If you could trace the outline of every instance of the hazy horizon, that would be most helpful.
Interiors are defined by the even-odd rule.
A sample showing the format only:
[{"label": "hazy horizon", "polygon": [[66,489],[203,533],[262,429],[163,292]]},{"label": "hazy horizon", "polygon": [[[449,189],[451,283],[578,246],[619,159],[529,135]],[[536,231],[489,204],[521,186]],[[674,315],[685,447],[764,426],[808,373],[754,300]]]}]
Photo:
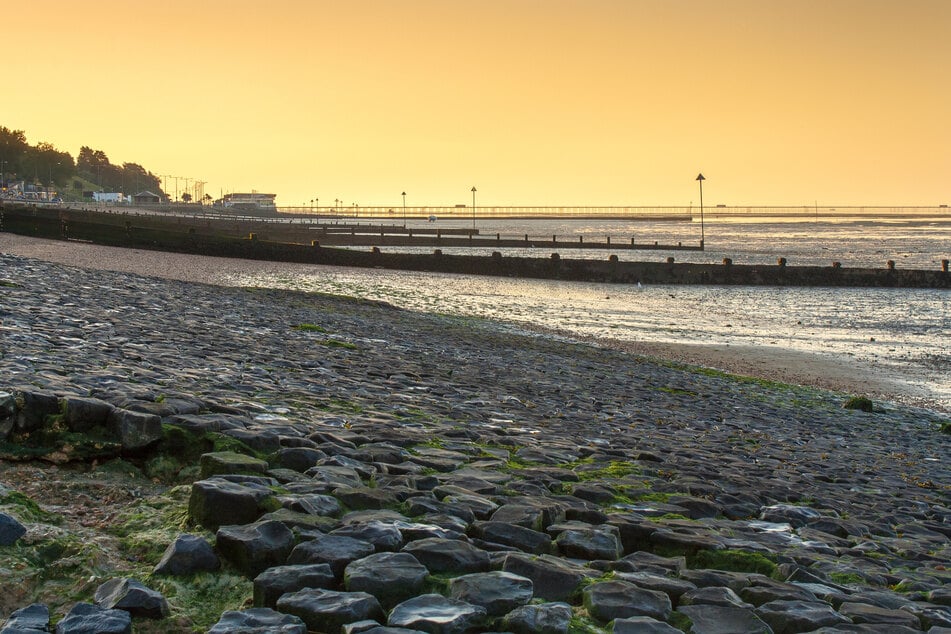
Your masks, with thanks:
[{"label": "hazy horizon", "polygon": [[320,0],[275,0],[264,9],[249,0],[150,3],[100,0],[92,5],[67,0],[37,0],[22,6],[3,32],[7,59],[23,57],[24,69],[8,72],[1,125],[25,131],[31,143],[46,141],[76,156],[82,144],[105,151],[113,163],[137,162],[156,174],[204,181],[209,195],[252,190],[277,194],[280,206],[331,204],[401,207],[404,190],[408,206],[471,204],[471,187],[478,188],[476,206],[700,206],[696,174],[704,173],[704,206],[936,206],[951,202],[951,87],[946,80],[950,48],[951,3],[944,0],[803,0],[792,3],[767,0],[591,0],[487,0],[477,3],[432,0],[328,2]]}]

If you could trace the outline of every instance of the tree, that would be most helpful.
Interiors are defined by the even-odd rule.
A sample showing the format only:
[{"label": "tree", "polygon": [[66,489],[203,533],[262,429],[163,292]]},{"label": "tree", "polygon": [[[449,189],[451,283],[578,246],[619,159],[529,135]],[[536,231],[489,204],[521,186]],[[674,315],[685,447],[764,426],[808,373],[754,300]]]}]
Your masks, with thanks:
[{"label": "tree", "polygon": [[24,132],[20,130],[11,130],[6,127],[0,127],[0,161],[3,161],[2,173],[22,173],[21,161],[24,154],[29,148]]},{"label": "tree", "polygon": [[181,200],[186,203],[187,203],[191,202],[192,198],[191,194],[187,192],[186,192],[181,195]]}]

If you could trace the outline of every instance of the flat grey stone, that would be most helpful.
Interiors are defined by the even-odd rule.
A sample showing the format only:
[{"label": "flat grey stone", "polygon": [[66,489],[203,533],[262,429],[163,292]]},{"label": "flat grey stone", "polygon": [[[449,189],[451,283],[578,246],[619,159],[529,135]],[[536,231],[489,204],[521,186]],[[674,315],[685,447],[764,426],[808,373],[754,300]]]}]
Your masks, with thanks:
[{"label": "flat grey stone", "polygon": [[646,616],[639,616],[615,620],[611,631],[615,634],[681,634],[681,631],[666,623]]},{"label": "flat grey stone", "polygon": [[587,577],[592,577],[597,575],[596,571],[590,570],[566,560],[546,555],[535,557],[519,553],[506,555],[501,570],[528,578],[532,581],[535,597],[551,601],[569,601],[577,592],[583,580]]},{"label": "flat grey stone", "polygon": [[26,528],[15,518],[5,513],[0,512],[0,547],[10,546],[16,542],[27,533]]},{"label": "flat grey stone", "polygon": [[755,613],[764,621],[771,626],[774,632],[778,634],[801,632],[810,632],[817,629],[851,622],[848,618],[837,612],[830,605],[820,602],[790,601],[772,601],[755,609]]},{"label": "flat grey stone", "polygon": [[342,592],[309,588],[285,594],[277,600],[277,610],[283,613],[295,615],[303,620],[309,630],[334,634],[340,631],[345,624],[368,619],[379,621],[383,619],[384,613],[376,598],[366,593],[358,592]]},{"label": "flat grey stone", "polygon": [[463,573],[486,572],[489,568],[489,556],[487,552],[475,546],[468,542],[456,539],[436,538],[427,538],[407,543],[401,551],[411,554],[433,574],[446,573]]},{"label": "flat grey stone", "polygon": [[106,609],[87,603],[78,603],[70,610],[62,620],[57,623],[56,634],[132,634],[132,617],[129,612],[117,609]]},{"label": "flat grey stone", "polygon": [[220,562],[211,545],[200,535],[182,534],[167,548],[159,562],[153,570],[153,574],[162,575],[184,576],[198,572],[215,571],[220,567]]},{"label": "flat grey stone", "polygon": [[337,584],[337,579],[328,564],[301,564],[269,567],[253,579],[253,601],[255,607],[274,608],[279,598],[284,594],[297,591],[306,588],[333,589]]},{"label": "flat grey stone", "polygon": [[686,615],[692,622],[691,633],[696,634],[773,634],[773,630],[752,611],[742,608],[707,605],[689,605],[678,607],[677,611]]},{"label": "flat grey stone", "polygon": [[384,552],[372,554],[348,564],[344,572],[344,585],[349,592],[366,592],[376,597],[384,608],[389,608],[420,593],[429,572],[413,555],[406,553],[394,553]]},{"label": "flat grey stone", "polygon": [[295,540],[293,532],[282,523],[273,520],[257,522],[253,524],[221,527],[216,534],[216,543],[218,551],[243,574],[252,579],[268,568],[285,563],[294,546]]},{"label": "flat grey stone", "polygon": [[592,617],[604,623],[633,616],[646,616],[665,622],[672,612],[672,602],[665,593],[641,588],[632,583],[624,581],[607,581],[592,584],[583,590],[584,606]]},{"label": "flat grey stone", "polygon": [[533,585],[530,579],[511,573],[500,571],[476,573],[459,576],[450,581],[449,597],[483,607],[489,616],[501,616],[516,608],[527,604],[533,597]]},{"label": "flat grey stone", "polygon": [[504,616],[502,623],[503,627],[515,634],[567,634],[573,614],[571,606],[566,603],[556,602],[526,605],[514,609]]},{"label": "flat grey stone", "polygon": [[839,612],[856,624],[874,624],[900,626],[912,628],[920,628],[920,619],[913,614],[900,609],[890,609],[864,603],[846,602],[839,607]]},{"label": "flat grey stone", "polygon": [[170,613],[170,608],[165,598],[158,592],[133,579],[123,578],[114,578],[100,585],[94,593],[94,601],[97,606],[106,610],[117,609],[129,612],[132,616],[159,619],[167,617]]},{"label": "flat grey stone", "polygon": [[0,634],[35,634],[49,632],[50,616],[49,608],[44,604],[37,603],[17,610],[10,614],[4,625],[0,630]]},{"label": "flat grey stone", "polygon": [[500,544],[514,548],[524,552],[538,555],[552,553],[553,547],[552,541],[547,534],[521,526],[497,521],[483,521],[472,524],[473,534],[486,541]]},{"label": "flat grey stone", "polygon": [[319,535],[295,545],[287,559],[287,564],[313,564],[326,563],[331,567],[336,577],[342,578],[345,567],[351,562],[374,553],[375,549],[369,542],[344,536]]},{"label": "flat grey stone", "polygon": [[473,631],[485,621],[487,612],[484,608],[434,594],[425,594],[405,601],[394,607],[390,613],[387,622],[389,626],[420,630],[436,634],[462,634]]},{"label": "flat grey stone", "polygon": [[299,617],[289,614],[283,614],[267,608],[252,608],[245,610],[224,612],[218,622],[208,630],[207,634],[307,634],[307,627]]}]

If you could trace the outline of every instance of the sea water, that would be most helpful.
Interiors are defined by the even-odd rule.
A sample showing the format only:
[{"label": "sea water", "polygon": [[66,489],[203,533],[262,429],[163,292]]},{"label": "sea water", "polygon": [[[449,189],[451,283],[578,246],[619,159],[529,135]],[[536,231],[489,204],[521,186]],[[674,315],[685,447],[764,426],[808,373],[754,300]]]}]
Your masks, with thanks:
[{"label": "sea water", "polygon": [[[278,274],[247,276],[234,283],[333,293],[382,300],[407,309],[490,318],[525,327],[555,330],[587,338],[638,341],[772,347],[848,359],[862,367],[909,384],[917,402],[951,412],[951,290],[933,289],[754,287],[606,284],[329,267],[309,268],[290,267]],[[736,263],[773,264],[784,256],[790,265],[828,265],[837,260],[842,266],[884,268],[888,259],[901,268],[940,269],[942,259],[951,258],[951,221],[909,222],[887,219],[878,221],[804,222],[711,222],[703,228],[706,249],[701,252],[562,250],[561,258],[602,259],[615,252],[623,260],[666,260],[715,263],[729,256]],[[633,238],[638,242],[699,243],[700,229],[696,222],[639,222],[541,219],[537,220],[480,220],[480,233],[555,235],[590,240]],[[552,247],[499,250],[505,255],[549,257]],[[442,249],[446,252],[474,253],[465,249]]]}]

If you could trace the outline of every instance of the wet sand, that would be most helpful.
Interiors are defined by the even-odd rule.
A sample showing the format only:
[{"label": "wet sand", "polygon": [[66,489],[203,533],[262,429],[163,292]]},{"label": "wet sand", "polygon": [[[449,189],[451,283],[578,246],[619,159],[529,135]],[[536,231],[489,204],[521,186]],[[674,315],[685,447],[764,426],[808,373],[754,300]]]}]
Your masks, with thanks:
[{"label": "wet sand", "polygon": [[[929,406],[914,387],[899,380],[883,376],[872,367],[863,366],[853,360],[767,347],[683,343],[635,342],[599,339],[593,343],[659,359],[706,367],[765,380],[809,386],[907,403]],[[229,280],[241,276],[286,271],[298,268],[312,271],[320,266],[313,265],[234,259],[102,246],[82,242],[46,240],[0,232],[0,252],[80,267],[129,273],[205,284],[230,285]]]}]

